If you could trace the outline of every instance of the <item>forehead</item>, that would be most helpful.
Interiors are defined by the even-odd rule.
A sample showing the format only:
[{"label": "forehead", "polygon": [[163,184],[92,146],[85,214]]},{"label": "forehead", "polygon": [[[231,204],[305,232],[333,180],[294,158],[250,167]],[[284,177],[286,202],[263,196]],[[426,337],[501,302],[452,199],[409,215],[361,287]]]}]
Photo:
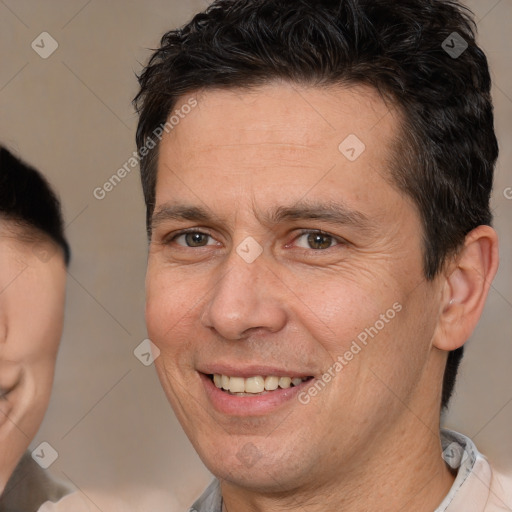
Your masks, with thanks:
[{"label": "forehead", "polygon": [[[197,98],[197,107],[181,118],[179,122],[161,142],[160,152],[164,154],[168,146],[172,146],[173,156],[197,162],[204,158],[206,164],[213,154],[220,160],[224,155],[233,161],[238,154],[246,166],[259,166],[266,161],[281,160],[285,163],[296,164],[307,167],[321,156],[334,159],[340,157],[340,151],[347,150],[346,156],[350,156],[350,141],[356,142],[356,154],[364,147],[375,156],[386,157],[391,142],[398,132],[400,120],[398,111],[381,97],[373,88],[361,85],[349,87],[336,86],[324,87],[306,87],[286,82],[278,82],[248,89],[217,89],[201,91],[193,95]],[[187,102],[188,98],[184,97],[177,104],[177,111]],[[347,148],[339,146],[348,139]],[[251,157],[259,160],[251,162]]]},{"label": "forehead", "polygon": [[[238,144],[278,143],[317,149],[325,148],[331,142],[341,142],[343,135],[356,134],[362,139],[371,139],[382,135],[393,136],[397,129],[398,117],[392,106],[383,100],[375,89],[363,85],[353,86],[306,87],[286,82],[276,82],[248,89],[216,89],[203,91],[196,94],[198,105],[180,124],[188,127],[189,131],[201,132],[202,149],[209,145],[214,149],[226,147],[233,143]],[[183,143],[187,142],[183,129],[173,129],[168,140],[176,139]],[[182,98],[182,103],[186,103],[187,98]],[[191,149],[187,144],[183,149]]]},{"label": "forehead", "polygon": [[[64,255],[62,250],[50,237],[36,229],[12,220],[0,218],[0,258],[4,266],[8,266],[12,268],[19,267],[35,270],[45,269],[46,271],[61,274],[65,269]],[[30,272],[23,272],[30,275]]]},{"label": "forehead", "polygon": [[[159,150],[156,193],[156,206],[173,201],[178,197],[189,203],[202,203],[225,213],[244,210],[244,206],[263,209],[273,204],[292,203],[306,197],[314,202],[343,200],[351,207],[366,207],[369,215],[381,216],[382,204],[405,200],[390,182],[388,164],[395,141],[400,131],[400,113],[374,90],[365,86],[341,87],[306,87],[284,82],[247,89],[206,90],[194,94],[197,104],[162,140]],[[176,106],[177,111],[191,99],[185,96]]]}]

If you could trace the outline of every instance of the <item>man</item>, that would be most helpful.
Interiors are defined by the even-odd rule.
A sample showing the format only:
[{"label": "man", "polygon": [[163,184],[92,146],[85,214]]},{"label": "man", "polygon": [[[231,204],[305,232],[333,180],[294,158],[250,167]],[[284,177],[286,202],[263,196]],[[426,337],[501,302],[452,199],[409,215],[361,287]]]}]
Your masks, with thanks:
[{"label": "man", "polygon": [[59,201],[44,178],[34,169],[24,163],[4,148],[0,146],[0,511],[35,511],[46,502],[59,500],[70,490],[53,480],[25,451],[35,435],[42,421],[50,398],[55,362],[63,325],[66,273],[70,251],[64,235]]},{"label": "man", "polygon": [[191,509],[199,512],[298,511],[511,511],[510,481],[497,474],[466,436],[440,429],[440,412],[448,405],[463,347],[479,319],[498,264],[498,244],[488,204],[497,154],[487,61],[475,40],[470,14],[457,2],[437,0],[217,0],[182,29],[168,32],[139,79],[141,88],[134,102],[140,115],[137,136],[150,242],[146,314],[149,336],[160,352],[155,364],[168,399],[199,456],[217,478]]}]

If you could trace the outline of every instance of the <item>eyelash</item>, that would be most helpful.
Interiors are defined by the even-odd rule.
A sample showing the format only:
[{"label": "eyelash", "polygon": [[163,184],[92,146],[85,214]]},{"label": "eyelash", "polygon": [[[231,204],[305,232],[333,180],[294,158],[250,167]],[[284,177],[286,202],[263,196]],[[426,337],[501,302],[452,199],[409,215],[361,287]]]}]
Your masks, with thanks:
[{"label": "eyelash", "polygon": [[[310,249],[301,248],[304,250],[308,250],[316,252],[324,252],[338,245],[346,245],[349,243],[343,239],[321,230],[307,230],[303,229],[305,230],[300,230],[299,234],[295,237],[293,241],[295,241],[305,235],[320,235],[331,238],[333,241],[338,242],[333,246],[331,246],[325,249],[315,249],[309,248]],[[214,238],[210,233],[201,231],[195,228],[190,228],[192,229],[182,230],[168,237],[164,240],[164,244],[167,245],[173,242],[181,236],[188,234],[198,234],[205,235],[211,238]],[[208,246],[192,247],[186,245],[181,247],[192,249],[197,248],[207,247]]]}]

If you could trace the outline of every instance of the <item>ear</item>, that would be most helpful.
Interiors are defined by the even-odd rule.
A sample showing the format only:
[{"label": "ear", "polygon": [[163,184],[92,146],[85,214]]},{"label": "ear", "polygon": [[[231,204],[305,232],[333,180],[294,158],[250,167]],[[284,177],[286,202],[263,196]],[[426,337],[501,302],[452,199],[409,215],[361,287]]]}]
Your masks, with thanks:
[{"label": "ear", "polygon": [[498,248],[498,238],[494,229],[489,226],[481,225],[470,232],[466,237],[464,246],[449,269],[445,278],[440,317],[436,334],[432,343],[436,348],[446,351],[451,351],[460,347],[468,340],[477,324],[483,310],[489,289],[497,271],[499,259]]}]

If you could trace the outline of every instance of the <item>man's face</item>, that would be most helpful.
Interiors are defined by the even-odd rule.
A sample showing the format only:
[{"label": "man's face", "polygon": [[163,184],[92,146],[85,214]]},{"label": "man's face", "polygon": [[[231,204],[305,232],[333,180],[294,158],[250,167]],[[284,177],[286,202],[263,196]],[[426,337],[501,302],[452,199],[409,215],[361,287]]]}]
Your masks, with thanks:
[{"label": "man's face", "polygon": [[55,361],[63,324],[66,272],[63,255],[52,243],[43,241],[35,243],[20,240],[17,230],[4,221],[0,226],[0,451],[1,455],[0,474],[0,494],[11,473],[39,428],[49,401],[53,377]]},{"label": "man's face", "polygon": [[[442,372],[442,358],[432,365],[431,341],[437,324],[440,290],[438,282],[425,282],[422,269],[422,230],[418,214],[411,201],[390,184],[387,162],[393,137],[398,133],[398,118],[373,91],[363,87],[323,89],[276,84],[249,90],[208,91],[198,96],[198,105],[160,143],[154,221],[147,276],[147,322],[150,338],[162,352],[155,362],[163,387],[186,433],[207,466],[216,476],[247,488],[283,491],[312,482],[319,483],[355,471],[359,462],[411,428],[429,435],[427,425],[439,419],[437,402]],[[268,390],[257,394],[265,383]]]}]

